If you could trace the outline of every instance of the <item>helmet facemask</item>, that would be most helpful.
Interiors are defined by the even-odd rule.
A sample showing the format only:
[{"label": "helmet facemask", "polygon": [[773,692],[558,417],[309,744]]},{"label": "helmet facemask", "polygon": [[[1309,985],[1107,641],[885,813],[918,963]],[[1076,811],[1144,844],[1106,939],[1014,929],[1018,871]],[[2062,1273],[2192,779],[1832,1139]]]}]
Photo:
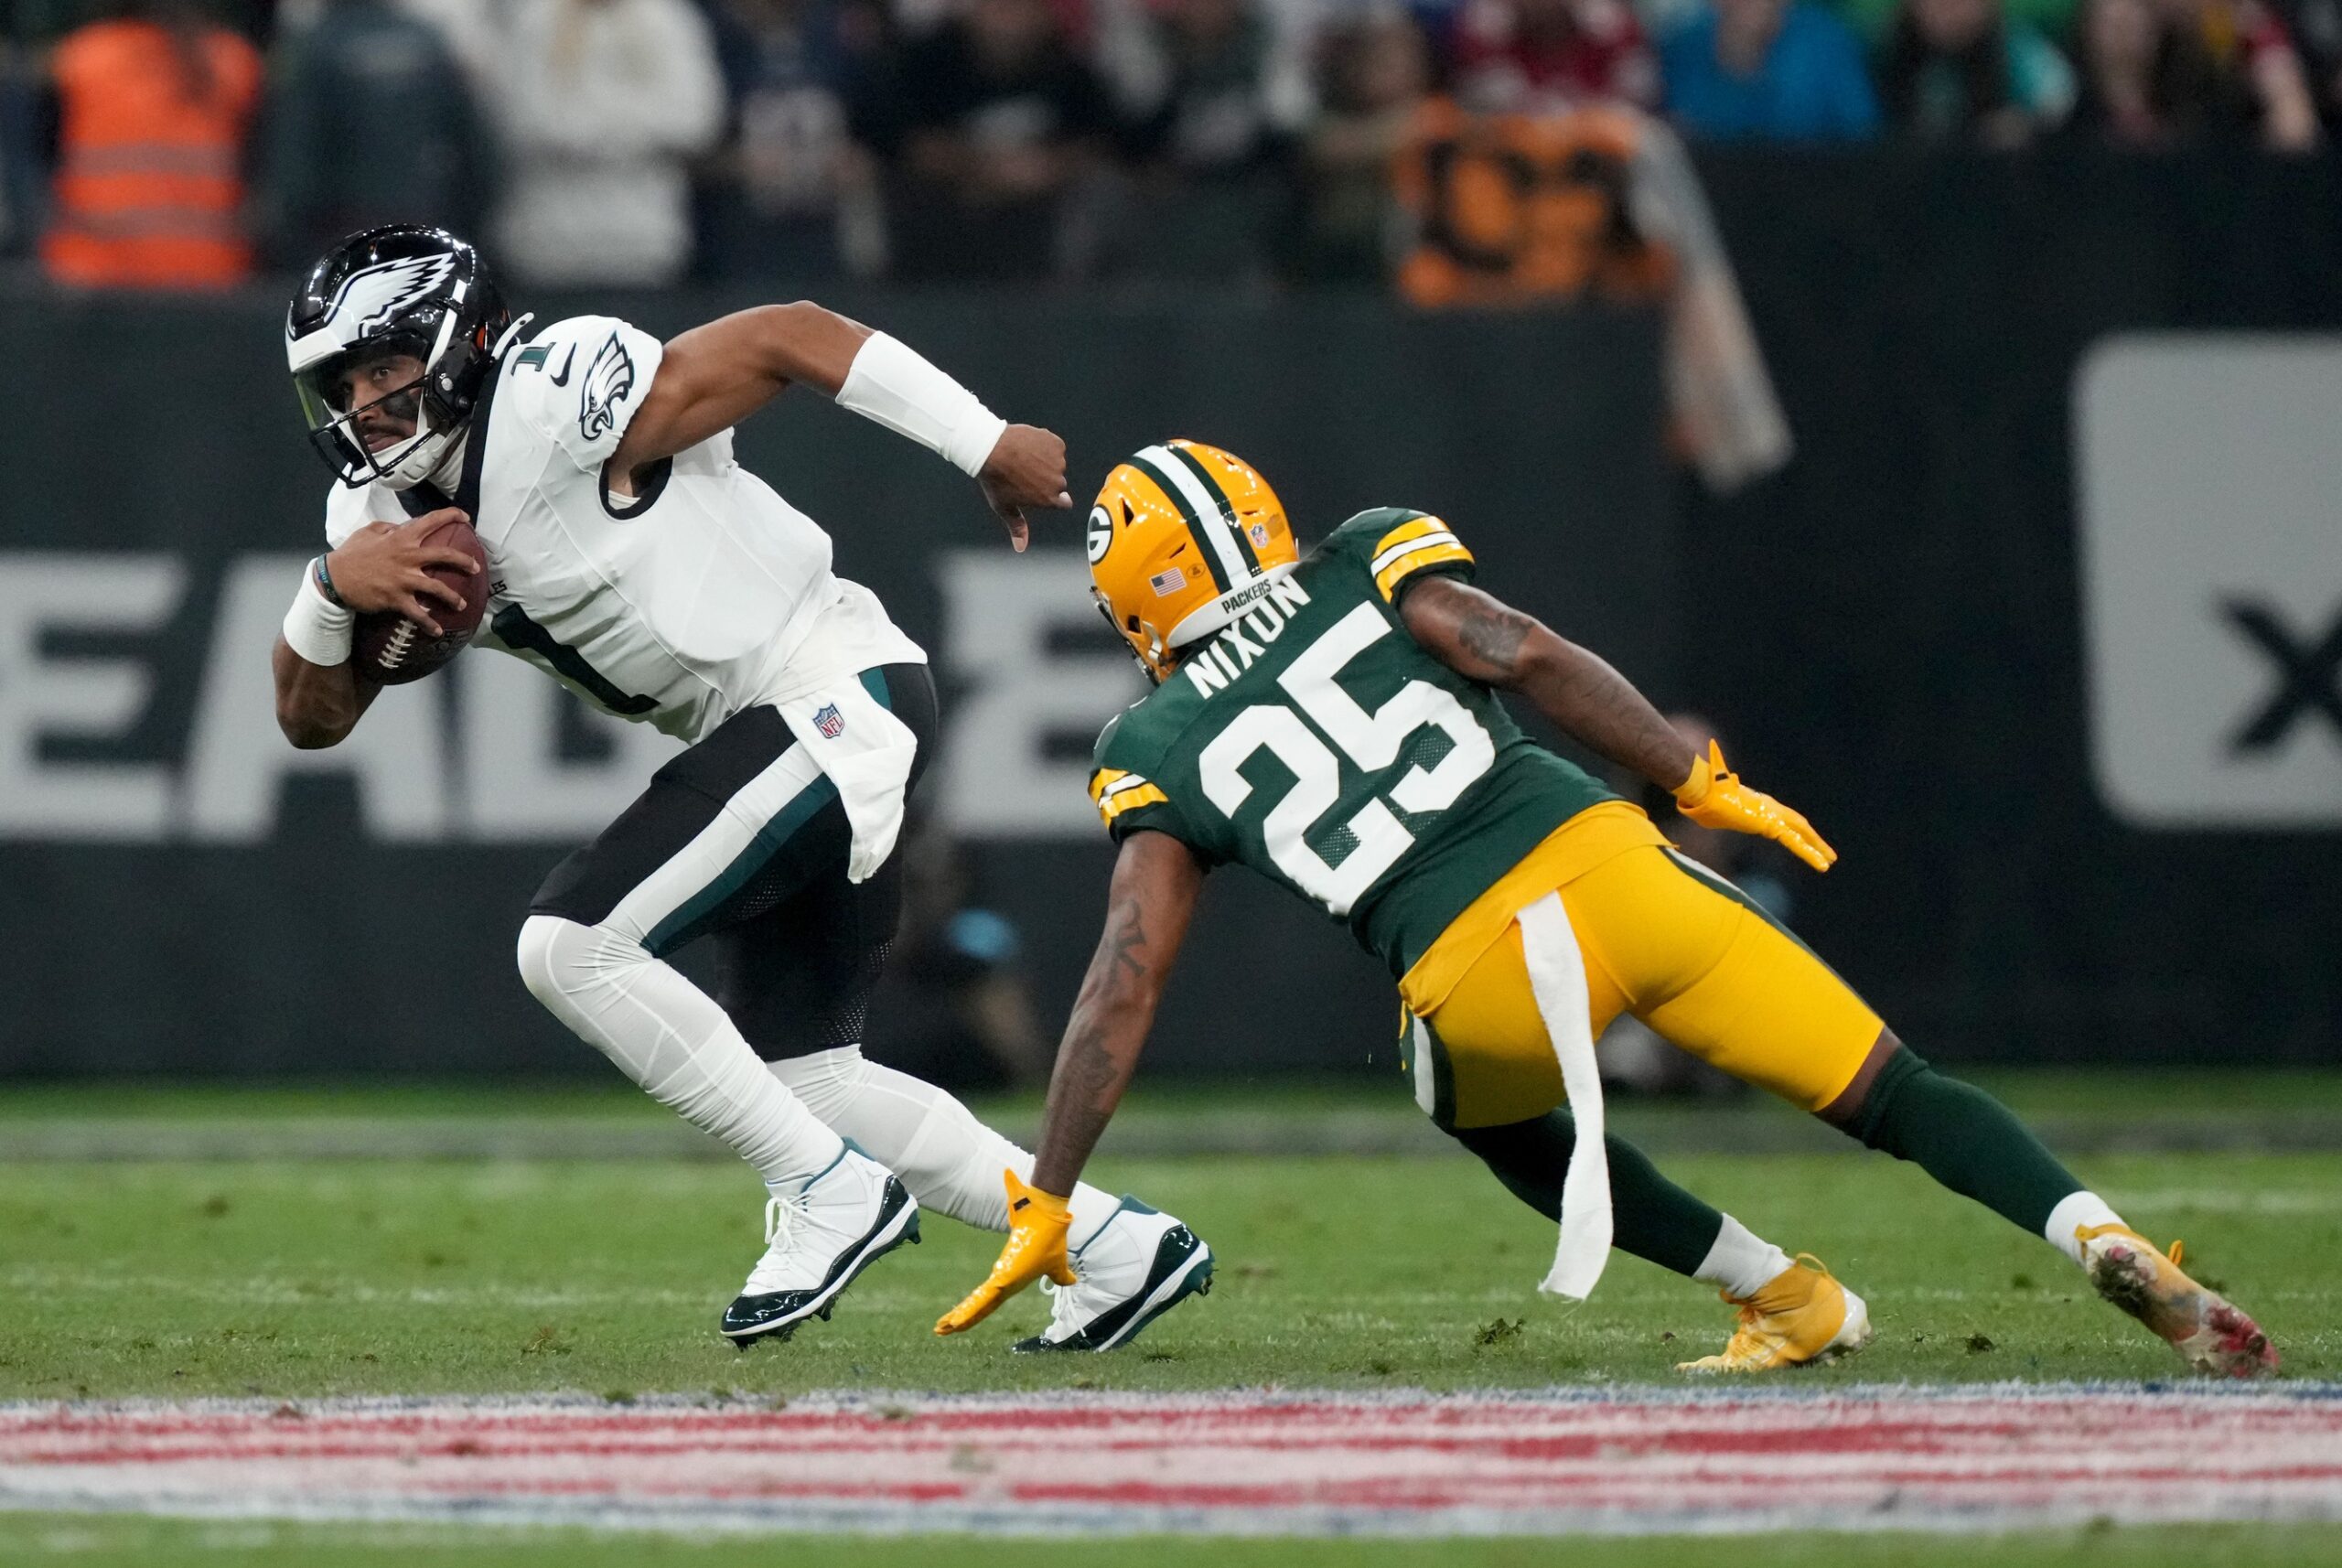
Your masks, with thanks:
[{"label": "helmet facemask", "polygon": [[1104,590],[1094,584],[1090,589],[1093,603],[1105,621],[1122,641],[1151,684],[1161,684],[1176,663],[1160,632],[1133,615],[1128,627],[1117,619],[1113,604]]},{"label": "helmet facemask", "polygon": [[[427,360],[432,345],[418,338],[381,338],[359,345],[294,377],[312,445],[352,488],[377,482],[403,489],[424,479],[439,468],[461,427],[434,407]],[[416,362],[412,381],[360,401],[351,397],[346,383],[350,371],[401,355]],[[359,425],[360,416],[372,409],[413,424],[412,434],[378,450],[371,450]]]}]

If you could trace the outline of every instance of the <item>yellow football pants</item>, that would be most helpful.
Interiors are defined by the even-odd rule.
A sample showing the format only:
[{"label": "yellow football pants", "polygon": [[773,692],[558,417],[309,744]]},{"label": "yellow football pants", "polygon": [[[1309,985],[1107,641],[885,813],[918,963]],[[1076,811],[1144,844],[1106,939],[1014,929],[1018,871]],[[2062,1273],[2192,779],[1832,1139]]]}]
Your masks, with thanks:
[{"label": "yellow football pants", "polygon": [[[1661,844],[1640,842],[1557,886],[1586,973],[1591,1029],[1597,1038],[1619,1012],[1631,1012],[1664,1038],[1724,1071],[1814,1112],[1846,1090],[1882,1030],[1882,1021],[1842,980],[1735,887]],[[1519,922],[1509,916],[1556,886],[1516,873],[1452,924],[1401,985],[1409,1012],[1405,1057],[1425,1109],[1445,1125],[1466,1128],[1503,1124],[1540,1116],[1563,1102],[1559,1063],[1531,988]],[[1488,898],[1516,899],[1491,942]],[[1477,955],[1452,944],[1451,940],[1485,944]],[[1428,991],[1423,981],[1444,972],[1447,977]]]}]

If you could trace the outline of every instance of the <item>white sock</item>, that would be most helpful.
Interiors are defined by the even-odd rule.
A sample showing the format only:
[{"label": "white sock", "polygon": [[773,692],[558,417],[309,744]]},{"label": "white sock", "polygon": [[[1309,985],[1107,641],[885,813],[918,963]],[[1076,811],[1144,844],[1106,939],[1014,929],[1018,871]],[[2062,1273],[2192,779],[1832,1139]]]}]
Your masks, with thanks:
[{"label": "white sock", "polygon": [[1714,1284],[1734,1296],[1746,1299],[1791,1266],[1791,1260],[1780,1248],[1756,1236],[1727,1213],[1714,1242],[1692,1277]]},{"label": "white sock", "polygon": [[[1002,1171],[1012,1169],[1029,1181],[1033,1157],[977,1120],[958,1099],[932,1084],[865,1058],[856,1045],[767,1064],[771,1076],[792,1091],[816,1117],[896,1172],[920,1205],[981,1229],[1004,1233],[1009,1223]],[[1068,1245],[1078,1251],[1120,1208],[1119,1199],[1086,1183],[1077,1185],[1069,1201],[1073,1218]]]},{"label": "white sock", "polygon": [[548,916],[532,916],[523,925],[518,949],[521,974],[532,993],[573,1031],[602,1051],[649,1094],[726,1144],[756,1168],[768,1187],[801,1182],[836,1161],[842,1141],[775,1079],[719,1004],[639,944],[615,931]]},{"label": "white sock", "polygon": [[2044,1225],[2044,1237],[2079,1264],[2084,1263],[2083,1249],[2076,1235],[2077,1229],[2123,1223],[2114,1210],[2096,1193],[2085,1190],[2073,1193],[2059,1201]]}]

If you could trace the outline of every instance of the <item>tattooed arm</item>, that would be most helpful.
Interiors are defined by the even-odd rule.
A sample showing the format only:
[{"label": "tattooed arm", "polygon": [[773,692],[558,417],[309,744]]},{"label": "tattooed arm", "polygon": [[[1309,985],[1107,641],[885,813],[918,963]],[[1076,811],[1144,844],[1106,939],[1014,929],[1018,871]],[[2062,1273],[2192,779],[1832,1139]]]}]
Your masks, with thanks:
[{"label": "tattooed arm", "polygon": [[1140,830],[1124,838],[1112,877],[1105,927],[1068,1024],[1053,1073],[1031,1185],[1045,1193],[1069,1195],[1125,1090],[1145,1042],[1167,972],[1181,946],[1201,886],[1205,869],[1181,842],[1162,832]]},{"label": "tattooed arm", "polygon": [[1426,577],[1413,585],[1400,602],[1400,618],[1419,645],[1466,678],[1522,693],[1554,725],[1596,752],[1668,790],[1679,789],[1692,770],[1697,753],[1631,683],[1596,655],[1564,639],[1538,621],[1466,584],[1445,577]]}]

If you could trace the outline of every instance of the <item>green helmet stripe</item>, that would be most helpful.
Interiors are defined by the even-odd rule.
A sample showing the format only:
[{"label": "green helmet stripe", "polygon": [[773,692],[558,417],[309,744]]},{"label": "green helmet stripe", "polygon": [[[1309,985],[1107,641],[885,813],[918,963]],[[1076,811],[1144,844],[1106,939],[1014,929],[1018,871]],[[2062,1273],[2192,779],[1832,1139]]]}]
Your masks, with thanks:
[{"label": "green helmet stripe", "polygon": [[1166,449],[1191,472],[1216,503],[1230,534],[1234,537],[1238,550],[1251,574],[1257,575],[1262,569],[1257,553],[1237,517],[1236,511],[1223,487],[1207,467],[1186,447],[1172,446]]},{"label": "green helmet stripe", "polygon": [[1130,464],[1154,482],[1178,510],[1197,550],[1211,576],[1217,590],[1223,595],[1230,591],[1233,585],[1216,551],[1211,548],[1202,533],[1203,525],[1179,486],[1144,452],[1129,459]]}]

